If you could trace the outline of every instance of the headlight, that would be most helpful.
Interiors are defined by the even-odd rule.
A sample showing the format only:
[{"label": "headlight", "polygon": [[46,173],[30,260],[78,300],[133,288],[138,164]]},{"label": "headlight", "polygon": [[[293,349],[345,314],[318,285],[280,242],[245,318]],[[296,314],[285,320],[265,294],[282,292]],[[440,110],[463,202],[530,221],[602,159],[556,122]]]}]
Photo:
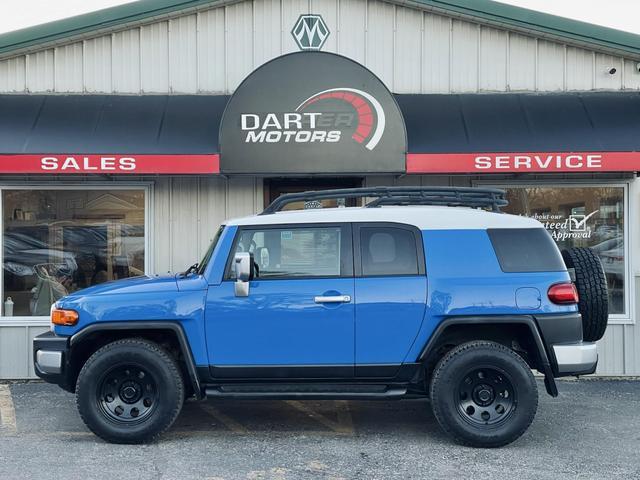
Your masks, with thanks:
[{"label": "headlight", "polygon": [[79,316],[77,312],[73,310],[58,309],[54,307],[51,311],[51,323],[55,325],[68,326],[73,326],[78,322]]}]

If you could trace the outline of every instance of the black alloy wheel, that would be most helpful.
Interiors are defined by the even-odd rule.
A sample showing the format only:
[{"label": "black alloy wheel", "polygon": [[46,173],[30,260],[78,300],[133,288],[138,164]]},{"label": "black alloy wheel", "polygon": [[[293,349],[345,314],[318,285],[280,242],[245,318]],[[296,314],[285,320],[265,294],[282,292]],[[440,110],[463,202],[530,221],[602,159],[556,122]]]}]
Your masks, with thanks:
[{"label": "black alloy wheel", "polygon": [[507,421],[514,410],[517,402],[515,390],[507,373],[499,369],[487,365],[473,369],[466,374],[459,383],[455,396],[461,417],[473,425],[495,425]]},{"label": "black alloy wheel", "polygon": [[146,369],[139,365],[129,364],[123,364],[114,367],[106,372],[99,383],[97,398],[102,413],[106,418],[116,422],[129,423],[139,423],[152,413],[158,401],[158,394],[156,382],[152,375]]}]

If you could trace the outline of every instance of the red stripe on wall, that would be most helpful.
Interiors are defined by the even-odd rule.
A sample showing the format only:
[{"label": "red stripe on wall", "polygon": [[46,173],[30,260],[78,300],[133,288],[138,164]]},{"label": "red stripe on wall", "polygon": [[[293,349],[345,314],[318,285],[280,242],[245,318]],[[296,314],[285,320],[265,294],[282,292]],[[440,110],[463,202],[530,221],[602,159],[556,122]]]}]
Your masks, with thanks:
[{"label": "red stripe on wall", "polygon": [[0,155],[0,173],[45,174],[109,174],[120,175],[143,174],[220,174],[220,163],[218,154],[195,155],[184,155],[146,154],[142,155],[130,154],[17,154],[13,155]]},{"label": "red stripe on wall", "polygon": [[455,153],[439,154],[413,153],[407,154],[406,165],[407,173],[472,173],[476,174],[489,173],[566,172],[581,172],[640,171],[640,152],[521,152],[517,153]]}]

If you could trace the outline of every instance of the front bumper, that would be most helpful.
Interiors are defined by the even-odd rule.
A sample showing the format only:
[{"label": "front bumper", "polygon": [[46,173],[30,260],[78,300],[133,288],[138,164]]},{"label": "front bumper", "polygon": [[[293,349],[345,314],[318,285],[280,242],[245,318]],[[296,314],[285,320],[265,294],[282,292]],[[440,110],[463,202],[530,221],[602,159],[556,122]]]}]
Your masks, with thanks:
[{"label": "front bumper", "polygon": [[69,354],[69,346],[68,337],[64,337],[58,336],[49,331],[35,337],[33,341],[34,369],[37,376],[47,382],[56,384],[69,391],[73,391],[73,386],[70,381]]},{"label": "front bumper", "polygon": [[597,365],[598,358],[597,347],[595,343],[587,342],[580,342],[580,343],[557,345],[553,345],[553,350],[557,363],[557,367],[559,375],[569,375],[590,374],[595,372]]}]

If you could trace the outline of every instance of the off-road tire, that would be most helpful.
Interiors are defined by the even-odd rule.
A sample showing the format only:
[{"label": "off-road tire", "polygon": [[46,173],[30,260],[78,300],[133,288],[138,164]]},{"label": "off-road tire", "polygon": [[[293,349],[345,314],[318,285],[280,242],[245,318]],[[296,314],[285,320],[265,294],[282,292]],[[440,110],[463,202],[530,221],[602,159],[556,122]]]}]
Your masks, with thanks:
[{"label": "off-road tire", "polygon": [[578,308],[582,317],[583,341],[593,342],[601,339],[605,332],[608,320],[608,298],[607,283],[600,259],[592,249],[584,247],[577,247],[561,251],[566,267],[575,270],[575,283],[579,298]]},{"label": "off-road tire", "polygon": [[[174,423],[182,408],[185,389],[180,369],[173,356],[157,344],[143,338],[130,338],[112,342],[97,350],[86,362],[81,370],[76,383],[76,404],[81,417],[88,428],[94,433],[106,441],[113,443],[133,444],[149,442],[164,432]],[[129,365],[139,366],[154,380],[157,397],[147,416],[130,424],[120,423],[116,419],[110,418],[102,406],[101,389],[111,371],[120,364],[124,369]]]},{"label": "off-road tire", "polygon": [[[490,448],[503,446],[512,442],[521,436],[531,424],[537,411],[538,399],[537,385],[530,368],[522,358],[510,349],[495,342],[478,340],[462,344],[452,349],[440,359],[431,376],[430,397],[434,415],[443,430],[461,444],[476,447]],[[509,380],[513,388],[512,403],[504,418],[497,417],[496,423],[491,425],[474,423],[466,416],[461,406],[459,385],[466,383],[471,372],[491,368]],[[497,412],[499,404],[477,408],[481,409],[494,407]],[[496,395],[496,401],[501,402],[500,397]]]}]

